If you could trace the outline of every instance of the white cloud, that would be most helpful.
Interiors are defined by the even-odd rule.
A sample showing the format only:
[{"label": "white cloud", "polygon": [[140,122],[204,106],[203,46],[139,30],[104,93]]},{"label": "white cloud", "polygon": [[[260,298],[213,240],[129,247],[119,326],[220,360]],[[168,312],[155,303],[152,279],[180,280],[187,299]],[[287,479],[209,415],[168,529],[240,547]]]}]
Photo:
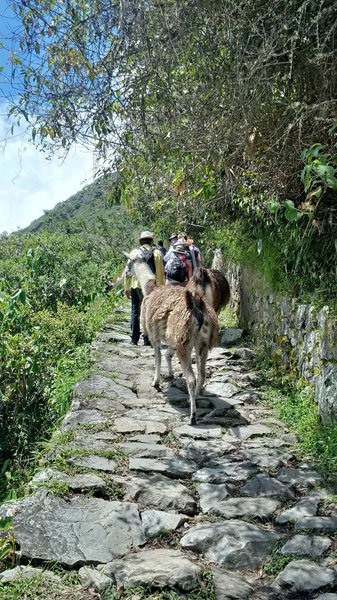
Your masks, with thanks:
[{"label": "white cloud", "polygon": [[10,132],[10,124],[4,115],[6,108],[2,105],[0,109],[0,140],[7,140],[0,144],[0,232],[4,231],[11,232],[28,225],[35,219],[42,215],[44,210],[52,209],[58,202],[65,200],[93,180],[94,176],[94,159],[93,154],[75,146],[64,161],[55,157],[49,160],[31,144],[28,141],[28,136],[23,133],[19,136],[11,137]]}]

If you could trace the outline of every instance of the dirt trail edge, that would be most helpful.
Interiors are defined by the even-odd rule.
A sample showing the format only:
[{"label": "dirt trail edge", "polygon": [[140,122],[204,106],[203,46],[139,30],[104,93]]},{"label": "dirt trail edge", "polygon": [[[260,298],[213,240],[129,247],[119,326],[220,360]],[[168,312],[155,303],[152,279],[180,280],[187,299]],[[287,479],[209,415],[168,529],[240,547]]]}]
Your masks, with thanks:
[{"label": "dirt trail edge", "polygon": [[[319,475],[307,464],[297,464],[289,449],[295,439],[260,401],[253,351],[246,347],[216,348],[210,353],[207,364],[208,378],[203,397],[198,400],[198,426],[187,425],[189,410],[185,382],[179,375],[179,364],[175,363],[176,380],[164,383],[160,392],[151,387],[154,363],[152,349],[129,345],[128,311],[120,309],[121,320],[105,327],[92,345],[94,373],[75,384],[72,406],[46,452],[44,468],[31,481],[32,494],[23,500],[0,507],[0,516],[13,516],[15,539],[19,549],[20,566],[0,574],[0,598],[5,596],[10,580],[40,576],[51,585],[44,598],[119,598],[143,598],[152,596],[124,591],[142,586],[149,590],[161,589],[172,590],[172,597],[207,598],[205,583],[207,578],[210,597],[219,599],[337,599],[337,571],[336,546],[337,512]],[[79,573],[80,582],[71,590],[61,576],[45,569],[47,560]]]}]

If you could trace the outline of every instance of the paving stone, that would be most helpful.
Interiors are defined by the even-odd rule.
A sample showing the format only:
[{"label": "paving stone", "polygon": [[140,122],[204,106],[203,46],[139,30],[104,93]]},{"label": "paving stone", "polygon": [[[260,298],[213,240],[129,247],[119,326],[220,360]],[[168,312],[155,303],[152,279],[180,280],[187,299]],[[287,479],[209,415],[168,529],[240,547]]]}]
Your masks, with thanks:
[{"label": "paving stone", "polygon": [[210,483],[203,483],[197,486],[197,491],[199,495],[200,501],[200,505],[202,512],[206,513],[210,510],[215,506],[217,506],[219,502],[232,495],[235,488],[231,485],[225,484],[220,484],[218,485]]},{"label": "paving stone", "polygon": [[268,468],[277,468],[286,465],[291,458],[292,458],[292,454],[287,454],[276,448],[260,447],[261,448],[249,449],[242,449],[241,454],[247,458],[252,463],[261,467]]},{"label": "paving stone", "polygon": [[217,600],[249,600],[252,596],[254,590],[252,586],[246,578],[242,574],[238,575],[233,572],[213,566],[211,569],[216,593]]},{"label": "paving stone", "polygon": [[180,437],[179,442],[184,446],[184,450],[180,451],[181,455],[191,459],[200,464],[206,463],[215,458],[223,456],[225,454],[230,453],[236,449],[238,445],[237,440],[233,438],[234,443],[231,441],[226,441],[227,439],[231,440],[230,436],[226,436],[224,435],[222,439],[216,440],[192,440],[186,437]]},{"label": "paving stone", "polygon": [[123,404],[123,400],[128,399],[132,400],[136,398],[136,394],[130,390],[124,387],[119,385],[111,378],[96,374],[94,374],[76,383],[73,388],[74,397],[82,397],[86,396],[93,397],[102,396],[108,398],[120,400]]},{"label": "paving stone", "polygon": [[90,469],[94,469],[100,471],[115,472],[117,464],[114,460],[99,456],[95,455],[91,455],[87,456],[82,456],[78,457],[70,458],[66,461],[70,464]]},{"label": "paving stone", "polygon": [[45,490],[39,490],[35,495],[25,499],[21,502],[13,521],[15,538],[20,547],[22,557],[55,561],[69,566],[104,563],[116,558],[123,556],[133,547],[143,545],[146,540],[136,504],[78,496],[65,500],[50,494]]},{"label": "paving stone", "polygon": [[43,578],[62,583],[62,578],[51,571],[47,570],[43,570],[38,568],[34,568],[30,566],[23,566],[19,565],[15,567],[4,571],[0,573],[0,583],[4,584],[19,580],[29,580],[34,578],[38,576],[43,576]]},{"label": "paving stone", "polygon": [[238,387],[230,383],[214,382],[216,383],[211,383],[207,384],[205,390],[207,394],[226,398],[230,398],[239,392]]},{"label": "paving stone", "polygon": [[240,489],[240,495],[252,497],[261,496],[274,496],[282,498],[294,499],[295,495],[294,492],[290,484],[285,484],[272,477],[267,474],[259,474],[254,477]]},{"label": "paving stone", "polygon": [[186,436],[195,439],[208,439],[221,438],[222,434],[222,428],[216,425],[210,425],[200,424],[192,426],[186,424],[173,429],[172,433],[177,437]]},{"label": "paving stone", "polygon": [[142,443],[151,444],[159,443],[161,442],[161,438],[159,435],[155,434],[141,434],[133,436],[127,438],[129,442],[138,442]]},{"label": "paving stone", "polygon": [[283,524],[297,521],[303,517],[307,517],[316,516],[319,502],[319,499],[308,498],[304,498],[298,502],[298,503],[282,512],[276,519],[276,524]]},{"label": "paving stone", "polygon": [[221,566],[230,566],[237,569],[257,568],[265,561],[266,557],[272,550],[274,543],[280,539],[280,535],[270,531],[266,531],[250,523],[238,520],[232,520],[224,523],[208,523],[191,528],[186,535],[181,538],[180,543],[183,549],[190,550],[202,554],[206,559],[214,562]]},{"label": "paving stone", "polygon": [[107,423],[106,422],[107,417],[102,413],[96,410],[81,410],[79,411],[69,412],[65,417],[60,427],[60,431],[69,431],[77,429],[79,425],[94,425]]},{"label": "paving stone", "polygon": [[298,554],[307,555],[312,558],[316,558],[320,556],[330,547],[332,543],[330,539],[326,537],[314,536],[302,535],[298,534],[289,540],[281,549],[281,553],[285,555],[290,554]]},{"label": "paving stone", "polygon": [[315,600],[337,600],[337,593],[326,593],[325,594],[321,594],[315,598],[317,599]]},{"label": "paving stone", "polygon": [[119,443],[118,446],[122,451],[129,455],[139,458],[172,458],[175,456],[175,452],[173,449],[161,444],[149,444],[134,442],[125,442],[123,443]]},{"label": "paving stone", "polygon": [[309,560],[299,560],[290,562],[281,573],[276,577],[275,584],[292,592],[309,593],[318,590],[327,586],[332,586],[335,579],[335,574],[332,569],[324,568]]},{"label": "paving stone", "polygon": [[193,480],[205,483],[235,483],[245,481],[257,472],[257,468],[250,462],[239,462],[224,459],[220,465],[212,468],[210,467],[206,467],[202,469],[196,470],[192,477]]},{"label": "paving stone", "polygon": [[117,588],[124,587],[148,586],[160,588],[164,587],[177,588],[185,592],[192,590],[199,585],[199,577],[201,573],[201,568],[187,557],[180,550],[162,549],[144,551],[129,555],[120,560],[116,560],[104,566],[103,571],[106,576],[113,576],[116,580]]},{"label": "paving stone", "polygon": [[161,473],[169,477],[186,479],[190,477],[197,468],[197,464],[184,458],[178,458],[155,460],[157,459],[143,458],[133,458],[129,459],[129,467],[131,470],[148,472]]},{"label": "paving stone", "polygon": [[114,428],[116,432],[121,433],[144,432],[149,433],[166,433],[167,429],[166,425],[162,423],[154,423],[150,421],[143,421],[136,419],[126,417],[123,417],[115,419],[114,424]]},{"label": "paving stone", "polygon": [[268,498],[262,497],[257,498],[232,498],[228,500],[221,501],[214,505],[212,510],[215,514],[219,514],[228,519],[237,517],[250,516],[267,517],[273,514],[280,504],[278,501]]},{"label": "paving stone", "polygon": [[282,468],[279,472],[277,479],[282,482],[289,483],[295,487],[312,487],[320,485],[322,481],[322,478],[317,472],[299,468]]},{"label": "paving stone", "polygon": [[100,412],[107,413],[105,416],[109,416],[111,419],[111,415],[117,413],[125,412],[125,408],[123,404],[117,400],[114,400],[110,398],[98,397],[76,397],[73,401],[71,407],[71,412],[83,410],[96,410]]},{"label": "paving stone", "polygon": [[49,469],[38,472],[33,478],[30,484],[49,484],[53,479],[64,483],[68,486],[70,490],[86,492],[92,490],[105,491],[107,485],[104,479],[94,474],[81,474],[72,476],[53,469]]},{"label": "paving stone", "polygon": [[219,335],[220,345],[225,346],[230,346],[234,344],[240,340],[243,334],[243,330],[238,328],[224,328],[219,330]]},{"label": "paving stone", "polygon": [[263,425],[254,425],[240,426],[231,428],[230,431],[232,433],[242,440],[245,440],[250,438],[255,437],[270,435],[274,435],[274,430]]},{"label": "paving stone", "polygon": [[69,443],[69,446],[78,449],[107,451],[111,450],[114,446],[114,443],[117,438],[116,434],[106,431],[103,431],[95,433],[81,432],[76,434],[74,441]]},{"label": "paving stone", "polygon": [[163,531],[171,531],[175,530],[182,524],[188,520],[186,515],[174,513],[170,513],[163,511],[156,510],[152,509],[152,510],[143,511],[141,515],[142,522],[145,534],[149,538],[154,537]]},{"label": "paving stone", "polygon": [[295,529],[302,529],[323,530],[329,530],[333,531],[337,530],[337,516],[333,517],[314,516],[310,517],[303,517],[298,520],[295,525]]},{"label": "paving stone", "polygon": [[137,502],[141,509],[153,508],[165,511],[174,511],[181,512],[188,515],[194,515],[197,510],[196,502],[187,487],[177,481],[174,481],[162,475],[150,475],[152,476],[138,475],[140,476],[129,478],[118,478],[114,477],[114,481],[124,486],[126,490],[126,499]]},{"label": "paving stone", "polygon": [[113,580],[102,573],[99,570],[86,566],[80,568],[78,573],[80,577],[82,585],[86,588],[92,587],[96,591],[100,594],[105,594],[109,589],[113,587]]}]

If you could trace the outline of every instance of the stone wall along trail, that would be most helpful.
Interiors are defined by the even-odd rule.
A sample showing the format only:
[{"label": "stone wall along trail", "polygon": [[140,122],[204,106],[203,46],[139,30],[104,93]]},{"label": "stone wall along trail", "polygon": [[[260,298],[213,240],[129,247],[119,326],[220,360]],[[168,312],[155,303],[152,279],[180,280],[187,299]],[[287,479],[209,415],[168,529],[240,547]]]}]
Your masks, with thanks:
[{"label": "stone wall along trail", "polygon": [[154,364],[152,349],[129,345],[128,313],[121,309],[121,321],[106,326],[92,345],[93,374],[75,384],[72,406],[46,452],[43,469],[31,481],[32,494],[23,500],[0,507],[0,515],[12,514],[15,537],[19,550],[20,567],[0,573],[0,599],[10,579],[32,577],[53,562],[78,572],[82,582],[73,588],[66,587],[60,576],[45,570],[42,575],[62,596],[50,592],[50,598],[117,598],[116,589],[124,597],[139,599],[145,596],[123,595],[124,588],[142,586],[175,590],[177,597],[189,597],[194,589],[202,590],[203,572],[212,575],[215,592],[209,591],[210,596],[219,600],[306,598],[337,599],[337,568],[336,547],[337,511],[318,473],[308,464],[298,464],[292,456],[290,448],[295,439],[259,400],[258,376],[254,369],[254,352],[246,347],[214,348],[207,362],[208,378],[203,397],[198,400],[198,426],[187,425],[189,410],[185,382],[179,375],[179,364],[175,364],[176,380],[164,383],[160,392],[151,387]]}]

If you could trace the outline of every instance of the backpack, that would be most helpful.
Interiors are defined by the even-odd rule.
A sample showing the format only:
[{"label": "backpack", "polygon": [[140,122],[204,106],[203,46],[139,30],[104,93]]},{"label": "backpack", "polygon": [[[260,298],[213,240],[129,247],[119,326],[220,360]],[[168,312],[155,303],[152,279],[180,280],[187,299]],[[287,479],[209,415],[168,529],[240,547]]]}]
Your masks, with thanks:
[{"label": "backpack", "polygon": [[166,264],[166,271],[168,278],[181,283],[185,281],[187,276],[187,270],[186,266],[184,262],[176,253],[172,253],[172,254]]},{"label": "backpack", "polygon": [[155,248],[153,247],[149,249],[145,248],[147,247],[142,246],[139,250],[140,250],[141,257],[144,261],[150,267],[151,271],[155,274],[156,271],[155,266],[154,252]]}]

